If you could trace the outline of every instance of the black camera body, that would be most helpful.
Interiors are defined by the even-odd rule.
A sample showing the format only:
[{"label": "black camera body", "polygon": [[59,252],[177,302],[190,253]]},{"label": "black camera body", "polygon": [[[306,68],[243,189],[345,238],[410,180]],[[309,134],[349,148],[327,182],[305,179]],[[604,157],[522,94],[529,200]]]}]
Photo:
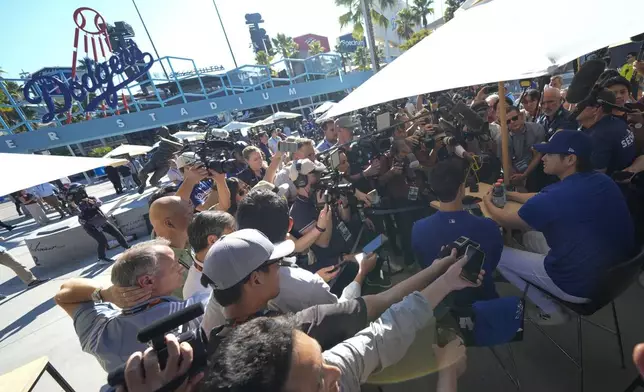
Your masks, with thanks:
[{"label": "black camera body", "polygon": [[195,152],[207,169],[223,174],[233,174],[238,172],[239,168],[233,154],[235,148],[235,144],[228,140],[207,137],[205,141],[189,142],[182,152],[191,151]]},{"label": "black camera body", "polygon": [[465,255],[466,250],[468,246],[472,246],[480,249],[480,244],[476,242],[471,240],[467,237],[461,236],[451,244],[447,245],[444,249],[439,252],[438,258],[442,258],[446,257],[450,255],[453,249],[457,249],[457,256],[456,254],[457,259]]},{"label": "black camera body", "polygon": [[[316,191],[324,191],[324,204],[332,205],[336,203],[341,196],[346,196],[353,195],[355,191],[353,184],[349,183],[344,184],[339,183],[342,178],[340,174],[337,170],[333,170],[324,174],[312,188]],[[319,205],[318,208],[323,208],[325,205]]]},{"label": "black camera body", "polygon": [[[147,343],[153,347],[157,354],[161,371],[165,368],[168,356],[167,347],[165,343],[165,335],[175,330],[194,319],[204,314],[203,304],[197,303],[157,321],[139,331],[136,338],[142,343]],[[207,347],[208,341],[201,327],[193,331],[187,331],[178,336],[179,343],[186,342],[193,348],[193,361],[191,366],[185,376],[176,379],[165,386],[166,390],[173,390],[179,386],[185,378],[195,375],[205,367],[207,363]],[[124,374],[126,363],[108,373],[107,381],[110,386],[115,387],[121,385],[125,385],[125,378]]]}]

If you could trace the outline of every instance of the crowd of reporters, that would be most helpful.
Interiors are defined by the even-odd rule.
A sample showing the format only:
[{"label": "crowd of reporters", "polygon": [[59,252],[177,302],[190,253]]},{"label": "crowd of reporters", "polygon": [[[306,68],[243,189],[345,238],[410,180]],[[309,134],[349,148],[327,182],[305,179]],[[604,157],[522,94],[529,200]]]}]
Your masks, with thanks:
[{"label": "crowd of reporters", "polygon": [[[202,390],[358,390],[371,374],[399,361],[433,317],[433,311],[449,293],[450,302],[468,307],[475,301],[498,298],[493,279],[496,270],[522,291],[532,283],[569,302],[587,302],[605,270],[637,253],[633,215],[623,194],[625,185],[608,177],[616,172],[642,172],[642,135],[626,113],[591,104],[571,118],[558,87],[548,86],[527,92],[519,102],[490,93],[489,88],[480,88],[466,103],[485,123],[485,134],[451,140],[440,125],[434,98],[420,96],[410,105],[398,105],[389,114],[395,125],[388,134],[362,135],[365,122],[351,115],[320,122],[316,140],[291,135],[282,141],[278,127],[258,132],[254,144],[235,142],[236,171],[220,172],[206,168],[198,154],[170,149],[144,166],[143,185],[150,172],[174,170],[174,185],[159,188],[150,199],[150,219],[155,239],[132,246],[119,256],[111,271],[112,286],[104,287],[89,279],[72,279],[64,283],[54,300],[71,316],[83,350],[95,356],[107,372],[126,365],[124,378],[130,391],[154,390],[189,370],[194,348],[171,335],[166,336],[167,357],[159,368],[157,354],[137,339],[138,330],[200,302],[206,314],[184,325],[183,330],[202,330],[209,340],[208,362],[190,371],[184,387],[201,386]],[[490,195],[481,198],[489,217],[477,216],[463,200],[472,182],[495,182],[500,175],[501,141],[498,107],[500,99],[507,99],[506,112],[512,170],[507,198],[524,205],[515,213],[495,206]],[[459,277],[466,258],[438,257],[445,246],[464,236],[479,244],[486,257],[476,284]],[[545,325],[565,322],[566,313],[538,290],[527,290],[527,297],[540,308],[532,317]],[[628,80],[610,75],[604,82],[603,98],[614,103]],[[361,253],[358,249],[383,233],[388,237],[391,253]],[[460,370],[447,365],[439,376],[439,391],[454,391]],[[422,270],[394,286],[390,274],[418,263]],[[519,247],[504,242],[499,226],[508,230]],[[440,211],[430,209],[431,201],[440,201]]]}]

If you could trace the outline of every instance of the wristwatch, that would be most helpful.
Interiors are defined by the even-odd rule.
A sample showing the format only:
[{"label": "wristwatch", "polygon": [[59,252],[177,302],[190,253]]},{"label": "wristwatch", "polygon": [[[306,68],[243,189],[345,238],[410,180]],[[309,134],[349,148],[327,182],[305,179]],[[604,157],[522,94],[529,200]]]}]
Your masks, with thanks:
[{"label": "wristwatch", "polygon": [[91,294],[91,298],[94,303],[101,303],[104,301],[103,298],[100,293],[103,288],[104,287],[99,287]]}]

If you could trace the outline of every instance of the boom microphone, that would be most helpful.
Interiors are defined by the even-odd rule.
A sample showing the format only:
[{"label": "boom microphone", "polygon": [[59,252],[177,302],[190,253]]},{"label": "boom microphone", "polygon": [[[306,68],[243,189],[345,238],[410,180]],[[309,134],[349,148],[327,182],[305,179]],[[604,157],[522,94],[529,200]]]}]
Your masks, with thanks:
[{"label": "boom microphone", "polygon": [[637,60],[640,61],[644,60],[644,33],[641,33],[641,34],[631,37],[631,41],[636,42],[642,42],[639,53],[638,52]]},{"label": "boom microphone", "polygon": [[470,132],[484,132],[487,124],[476,112],[462,102],[457,102],[454,106],[451,111],[452,115],[457,118],[464,124],[465,124]]},{"label": "boom microphone", "polygon": [[589,60],[584,63],[574,77],[568,89],[566,100],[570,103],[577,104],[589,97],[598,79],[605,69],[605,62],[601,60]]}]

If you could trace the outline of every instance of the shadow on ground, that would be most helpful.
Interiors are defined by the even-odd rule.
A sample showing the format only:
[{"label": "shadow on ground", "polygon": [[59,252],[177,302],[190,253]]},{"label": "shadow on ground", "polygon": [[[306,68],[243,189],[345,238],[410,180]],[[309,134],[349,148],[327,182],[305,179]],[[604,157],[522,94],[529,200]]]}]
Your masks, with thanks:
[{"label": "shadow on ground", "polygon": [[0,331],[0,342],[4,341],[15,334],[35,320],[38,316],[51,309],[56,305],[53,298],[42,303],[31,310],[16,320]]}]

